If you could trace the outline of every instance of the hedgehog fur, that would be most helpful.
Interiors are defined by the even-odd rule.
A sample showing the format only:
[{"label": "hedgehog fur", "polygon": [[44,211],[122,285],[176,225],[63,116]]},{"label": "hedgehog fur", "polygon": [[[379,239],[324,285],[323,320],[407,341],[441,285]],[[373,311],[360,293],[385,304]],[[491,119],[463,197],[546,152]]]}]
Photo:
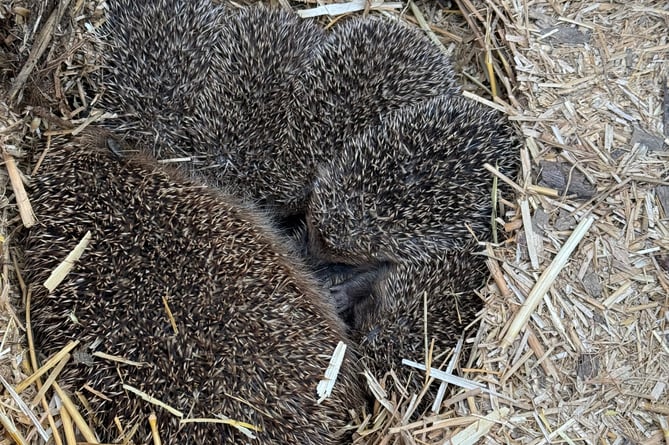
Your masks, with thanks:
[{"label": "hedgehog fur", "polygon": [[508,122],[498,113],[460,96],[447,95],[386,115],[382,122],[344,144],[340,154],[321,166],[310,200],[307,221],[307,250],[323,282],[330,283],[333,303],[351,326],[354,338],[361,343],[363,355],[370,357],[372,367],[382,372],[399,366],[400,358],[416,359],[424,336],[424,295],[429,315],[427,335],[436,339],[436,354],[445,353],[455,342],[455,338],[475,317],[482,304],[475,292],[485,282],[486,268],[482,257],[475,255],[477,241],[491,240],[491,202],[492,176],[483,166],[484,162],[497,165],[503,173],[513,176],[515,169],[514,157],[517,140]]},{"label": "hedgehog fur", "polygon": [[315,82],[308,88],[318,99],[311,131],[303,133],[302,144],[315,147],[312,151],[322,153],[322,160],[327,161],[333,157],[338,158],[342,146],[348,139],[378,123],[382,116],[389,112],[414,105],[440,95],[459,93],[449,58],[421,32],[398,21],[379,17],[356,17],[334,26],[313,60],[312,67],[315,75],[305,79]]},{"label": "hedgehog fur", "polygon": [[322,29],[291,12],[258,5],[241,8],[213,6],[208,0],[156,0],[151,2],[119,1],[109,12],[110,19],[103,36],[109,47],[105,55],[107,68],[104,73],[104,84],[108,87],[101,104],[105,108],[123,115],[129,129],[150,134],[154,150],[160,158],[190,157],[189,168],[210,185],[222,186],[239,196],[246,197],[265,205],[280,216],[299,212],[305,201],[305,190],[314,171],[315,156],[309,147],[296,144],[297,134],[312,117],[305,102],[309,96],[302,77],[308,75],[313,52],[326,39]]},{"label": "hedgehog fur", "polygon": [[154,146],[159,154],[161,149],[186,145],[190,140],[189,130],[194,124],[193,115],[197,97],[209,81],[210,56],[221,32],[221,22],[225,13],[225,8],[214,6],[207,0],[184,1],[180,0],[155,0],[144,2],[125,0],[110,1],[106,21],[100,32],[101,52],[104,58],[103,69],[95,73],[105,90],[98,104],[108,111],[118,113],[120,117],[111,121],[109,125],[119,131],[128,131],[132,138]]},{"label": "hedgehog fur", "polygon": [[431,253],[461,247],[474,234],[478,240],[490,240],[492,175],[483,167],[485,163],[496,165],[507,175],[514,175],[516,138],[508,121],[499,113],[460,96],[441,96],[421,104],[395,112],[344,145],[340,155],[321,165],[309,204],[310,253],[331,263],[341,262],[356,265],[388,261],[392,262],[429,257]]},{"label": "hedgehog fur", "polygon": [[126,127],[148,134],[156,152],[163,158],[187,156],[192,162],[190,168],[212,185],[221,186],[264,205],[280,217],[302,213],[319,163],[336,156],[344,141],[377,122],[385,113],[441,95],[459,92],[448,58],[420,32],[398,22],[379,18],[354,18],[336,26],[327,34],[314,23],[300,19],[294,13],[257,5],[241,8],[211,6],[207,0],[156,0],[146,5],[124,0],[111,7],[104,37],[108,44],[104,82],[108,90],[101,100],[102,107],[125,116]]},{"label": "hedgehog fur", "polygon": [[[92,363],[70,362],[59,376],[59,383],[71,391],[83,390],[100,422],[103,440],[110,443],[119,434],[112,426],[116,415],[127,430],[139,423],[136,440],[143,444],[151,441],[146,417],[155,410],[163,443],[196,443],[200,444],[247,443],[338,444],[345,440],[337,433],[349,421],[347,410],[363,403],[354,364],[348,352],[331,397],[318,405],[316,388],[339,341],[345,339],[344,328],[318,288],[283,242],[273,233],[263,215],[223,193],[206,188],[158,165],[154,160],[129,154],[121,159],[104,146],[110,134],[93,129],[69,142],[54,143],[30,189],[31,203],[40,222],[25,234],[25,278],[32,287],[31,317],[37,348],[45,357],[55,353],[71,341],[78,340],[84,353],[98,351],[138,362],[139,366],[92,357]],[[207,423],[180,423],[177,417],[123,389],[123,383],[139,389],[192,418],[225,417],[261,428],[252,441],[230,425]],[[89,230],[93,238],[79,261],[52,294],[41,284]],[[85,383],[106,396],[106,401],[81,388]],[[172,327],[162,299],[166,299],[178,331]]]},{"label": "hedgehog fur", "polygon": [[[475,321],[477,314],[483,307],[483,301],[474,293],[484,285],[488,275],[484,257],[474,254],[474,245],[465,248],[446,251],[418,261],[407,261],[379,268],[371,285],[369,296],[358,300],[351,308],[353,321],[352,336],[358,344],[366,367],[375,371],[376,376],[381,377],[391,369],[402,369],[401,360],[406,359],[422,363],[430,362],[435,367],[440,368],[457,341]],[[411,383],[411,390],[419,390],[424,382],[423,376],[414,374]],[[424,346],[426,337],[431,346],[426,352]]]}]

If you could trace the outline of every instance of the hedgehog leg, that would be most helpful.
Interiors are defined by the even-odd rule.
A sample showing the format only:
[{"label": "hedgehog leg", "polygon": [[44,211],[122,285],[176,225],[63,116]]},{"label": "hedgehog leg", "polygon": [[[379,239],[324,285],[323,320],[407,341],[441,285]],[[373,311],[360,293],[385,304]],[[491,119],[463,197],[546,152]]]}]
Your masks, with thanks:
[{"label": "hedgehog leg", "polygon": [[350,327],[355,327],[360,323],[355,314],[361,312],[361,307],[366,307],[373,304],[373,289],[377,282],[383,278],[388,272],[390,265],[383,263],[371,269],[362,269],[356,268],[349,271],[349,277],[337,284],[329,287],[330,298],[338,313]]}]

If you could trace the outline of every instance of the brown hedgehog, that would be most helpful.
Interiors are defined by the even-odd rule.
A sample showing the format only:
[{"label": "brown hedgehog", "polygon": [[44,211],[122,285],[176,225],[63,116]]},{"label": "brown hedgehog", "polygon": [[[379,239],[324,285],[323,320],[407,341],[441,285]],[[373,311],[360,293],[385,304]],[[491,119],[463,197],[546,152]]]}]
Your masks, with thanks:
[{"label": "brown hedgehog", "polygon": [[311,147],[296,145],[297,134],[312,118],[307,105],[308,96],[302,76],[308,75],[313,52],[326,39],[322,29],[290,12],[258,5],[239,9],[214,6],[207,0],[158,0],[139,2],[123,0],[116,3],[109,12],[109,22],[102,37],[107,44],[103,82],[107,89],[102,99],[102,107],[124,115],[127,128],[149,134],[146,138],[161,158],[189,156],[193,162],[188,166],[209,184],[223,186],[239,196],[246,196],[265,205],[280,216],[303,211],[305,191],[314,170],[315,154],[310,152]]},{"label": "brown hedgehog", "polygon": [[[227,195],[201,186],[157,165],[155,161],[130,155],[120,158],[106,147],[108,134],[91,128],[88,134],[52,147],[29,192],[39,223],[25,235],[25,276],[33,290],[32,317],[37,349],[47,357],[73,340],[79,340],[84,353],[102,352],[130,360],[136,364],[111,361],[93,356],[91,363],[69,362],[58,380],[71,391],[82,390],[89,398],[106,443],[119,435],[112,426],[115,415],[128,430],[135,424],[140,424],[135,441],[149,443],[148,414],[155,410],[163,443],[233,444],[243,443],[339,444],[345,440],[338,433],[348,422],[347,410],[363,403],[355,367],[348,352],[330,398],[318,404],[317,386],[339,341],[346,339],[341,323],[298,261],[272,232],[263,216]],[[124,389],[124,385],[133,386],[179,411],[187,418],[228,418],[258,428],[252,441],[233,426],[216,423],[180,423],[180,418]],[[90,244],[65,280],[51,293],[41,284],[89,230],[92,235]],[[81,388],[85,383],[105,396],[104,400]]]},{"label": "brown hedgehog", "polygon": [[314,76],[309,78],[315,83],[308,88],[316,98],[313,126],[311,130],[302,134],[301,143],[324,155],[321,160],[340,157],[339,152],[348,139],[372,126],[376,125],[384,114],[420,103],[439,95],[455,94],[459,92],[449,58],[421,32],[398,21],[377,17],[357,17],[334,26],[313,61]]},{"label": "brown hedgehog", "polygon": [[114,120],[110,125],[117,130],[132,130],[132,138],[139,139],[138,134],[143,134],[142,141],[154,146],[158,152],[162,150],[172,151],[170,147],[183,146],[190,141],[189,129],[194,125],[192,116],[198,96],[209,81],[210,58],[221,31],[220,23],[226,13],[222,7],[212,5],[208,0],[156,0],[141,2],[126,0],[116,0],[108,3],[109,7],[106,23],[100,31],[104,61],[103,70],[94,73],[106,90],[101,98],[100,105],[109,111],[119,113],[121,120]]},{"label": "brown hedgehog", "polygon": [[459,96],[442,96],[388,115],[377,125],[345,144],[340,154],[321,167],[310,201],[308,219],[308,250],[325,282],[334,281],[331,298],[352,327],[354,336],[363,346],[362,352],[375,360],[374,366],[383,369],[400,365],[388,358],[417,360],[424,356],[423,346],[423,294],[427,296],[429,309],[428,334],[436,337],[436,355],[447,351],[455,342],[454,335],[472,320],[481,303],[474,293],[482,284],[486,275],[483,259],[473,254],[477,246],[472,234],[479,240],[490,240],[492,175],[483,168],[484,163],[497,164],[506,175],[514,175],[516,138],[509,123],[498,113]]}]

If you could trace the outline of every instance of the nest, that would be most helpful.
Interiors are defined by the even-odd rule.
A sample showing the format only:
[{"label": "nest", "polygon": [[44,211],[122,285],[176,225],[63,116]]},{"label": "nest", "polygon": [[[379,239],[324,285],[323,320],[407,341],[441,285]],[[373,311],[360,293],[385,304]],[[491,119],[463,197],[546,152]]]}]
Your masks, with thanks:
[{"label": "nest", "polygon": [[[491,174],[510,184],[517,194],[504,197],[497,223],[505,228],[509,238],[484,246],[492,278],[482,293],[487,302],[476,337],[466,340],[471,343],[471,357],[459,357],[459,380],[447,369],[430,372],[436,386],[444,378],[451,393],[419,421],[410,421],[417,399],[406,394],[385,394],[382,384],[395,376],[367,376],[379,401],[373,414],[361,415],[356,444],[381,444],[550,443],[669,444],[669,190],[667,146],[669,142],[668,42],[669,8],[664,0],[648,0],[628,4],[554,1],[518,2],[507,0],[399,3],[387,1],[307,4],[282,2],[283,6],[301,10],[303,15],[338,14],[320,18],[327,25],[344,14],[391,14],[420,27],[453,58],[470,97],[505,112],[524,136],[519,156],[522,169],[518,178],[504,178],[490,165]],[[2,443],[42,443],[57,431],[62,444],[73,439],[74,423],[92,441],[76,403],[58,387],[58,374],[71,355],[65,349],[38,368],[29,338],[25,285],[20,279],[19,255],[8,241],[18,226],[35,223],[22,182],[22,148],[33,137],[76,132],[105,115],[83,113],[95,100],[95,89],[86,76],[99,65],[91,33],[104,17],[104,1],[48,3],[18,0],[0,5],[3,43],[0,54],[0,140],[5,168],[0,172],[0,231],[3,259],[0,299],[0,402],[0,420],[7,434]]]}]

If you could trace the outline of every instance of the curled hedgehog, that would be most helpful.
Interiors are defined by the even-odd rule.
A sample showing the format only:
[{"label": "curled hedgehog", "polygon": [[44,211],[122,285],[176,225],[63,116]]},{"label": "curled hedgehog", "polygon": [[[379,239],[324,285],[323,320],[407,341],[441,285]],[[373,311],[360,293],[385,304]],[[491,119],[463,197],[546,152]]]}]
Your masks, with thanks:
[{"label": "curled hedgehog", "polygon": [[302,133],[301,143],[312,148],[313,152],[320,153],[319,161],[328,161],[332,158],[339,158],[342,146],[357,134],[377,125],[386,113],[413,106],[437,96],[459,94],[460,89],[455,80],[455,76],[449,58],[421,32],[398,21],[374,16],[352,18],[334,26],[312,60],[313,75],[305,80],[313,82],[308,88],[316,98],[314,116],[310,131]]},{"label": "curled hedgehog", "polygon": [[478,242],[491,240],[491,202],[492,178],[483,163],[495,164],[506,175],[514,176],[517,139],[508,121],[499,113],[459,96],[441,96],[387,115],[379,123],[344,144],[339,155],[321,166],[308,207],[307,225],[308,251],[325,282],[335,282],[331,292],[333,300],[352,327],[353,336],[362,346],[362,354],[371,357],[372,366],[382,371],[398,366],[401,358],[417,360],[425,356],[420,339],[425,335],[423,324],[423,296],[427,297],[428,312],[433,315],[428,321],[428,334],[436,339],[435,354],[447,352],[454,343],[454,336],[473,320],[482,303],[474,293],[483,283],[486,276],[484,259],[474,254]]},{"label": "curled hedgehog", "polygon": [[304,102],[309,96],[302,78],[308,75],[314,51],[325,39],[324,31],[313,23],[302,21],[295,13],[258,5],[242,8],[215,6],[207,0],[159,0],[141,2],[117,1],[109,10],[109,19],[101,36],[106,45],[104,56],[106,68],[102,72],[102,82],[107,90],[101,99],[101,106],[122,116],[123,127],[116,121],[110,123],[118,129],[127,129],[126,135],[133,140],[141,133],[160,158],[189,157],[188,169],[211,185],[224,187],[236,195],[248,198],[265,206],[279,217],[303,211],[305,188],[314,169],[314,157],[309,148],[296,144],[296,133],[313,118]]},{"label": "curled hedgehog", "polygon": [[[32,323],[38,350],[47,357],[77,339],[84,353],[103,352],[129,361],[118,362],[94,356],[91,363],[69,362],[59,376],[60,386],[85,393],[100,424],[101,439],[109,443],[118,436],[113,420],[117,415],[127,430],[138,424],[137,440],[145,444],[150,440],[148,414],[156,411],[160,434],[165,443],[231,444],[245,442],[255,443],[341,444],[346,436],[337,434],[349,421],[347,410],[361,405],[363,397],[350,353],[343,363],[331,397],[318,403],[317,387],[339,342],[346,339],[341,321],[284,243],[275,235],[263,215],[226,194],[206,188],[158,165],[149,157],[127,154],[122,159],[105,147],[110,134],[90,128],[87,133],[68,142],[54,144],[30,189],[33,207],[39,221],[24,237],[25,257],[24,277],[32,287]],[[256,430],[252,441],[233,426],[216,423],[181,423],[179,418],[129,392],[125,384],[150,395],[190,418],[231,419]],[[42,283],[88,231],[92,234],[90,244],[66,278],[50,293]],[[94,393],[81,388],[86,383]]]},{"label": "curled hedgehog", "polygon": [[[421,33],[400,23],[380,18],[352,18],[326,32],[288,12],[257,6],[236,9],[211,6],[207,0],[153,0],[148,7],[124,0],[111,9],[105,39],[109,45],[105,83],[108,87],[102,105],[123,114],[128,128],[151,135],[151,144],[161,157],[188,156],[195,176],[260,204],[280,220],[306,214],[305,251],[323,282],[332,283],[330,295],[373,368],[382,371],[398,365],[394,358],[421,358],[423,299],[425,293],[430,313],[438,314],[428,322],[429,334],[437,338],[435,355],[443,354],[455,342],[453,335],[473,320],[482,303],[473,293],[485,279],[484,261],[474,254],[477,240],[489,240],[491,176],[483,169],[483,163],[497,164],[505,174],[513,175],[515,138],[510,125],[498,114],[461,97],[449,60]],[[172,59],[181,61],[179,70],[165,72]],[[171,14],[178,9],[179,21]]]}]

